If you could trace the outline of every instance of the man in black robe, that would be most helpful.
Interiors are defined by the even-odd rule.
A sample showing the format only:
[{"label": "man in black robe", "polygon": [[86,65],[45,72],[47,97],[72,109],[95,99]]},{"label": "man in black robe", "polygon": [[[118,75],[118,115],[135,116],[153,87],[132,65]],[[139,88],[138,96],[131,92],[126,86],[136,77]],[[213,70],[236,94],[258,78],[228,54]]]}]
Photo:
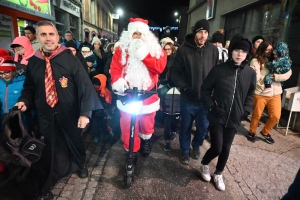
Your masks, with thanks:
[{"label": "man in black robe", "polygon": [[[46,144],[42,157],[38,163],[38,167],[40,182],[40,199],[52,199],[53,195],[50,191],[50,186],[55,182],[73,172],[83,170],[86,156],[84,143],[81,137],[80,128],[85,128],[89,122],[93,110],[103,109],[102,105],[97,97],[92,84],[80,61],[72,55],[71,51],[64,47],[58,44],[59,36],[56,27],[50,22],[46,21],[42,21],[37,24],[37,36],[42,48],[38,51],[29,60],[27,68],[27,76],[24,83],[24,89],[17,105],[20,110],[24,111],[29,107],[35,105],[37,111],[40,131]],[[51,65],[53,86],[55,91],[55,98],[58,102],[54,104],[49,104],[49,100],[54,98],[45,88],[49,84],[46,83],[45,70],[49,69],[45,64]]]}]

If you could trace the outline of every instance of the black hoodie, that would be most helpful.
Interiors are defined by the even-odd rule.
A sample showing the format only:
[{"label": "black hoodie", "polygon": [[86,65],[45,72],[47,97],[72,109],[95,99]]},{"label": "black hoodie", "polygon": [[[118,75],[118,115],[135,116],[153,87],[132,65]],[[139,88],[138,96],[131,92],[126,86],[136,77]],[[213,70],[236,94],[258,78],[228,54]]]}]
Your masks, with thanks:
[{"label": "black hoodie", "polygon": [[229,48],[229,57],[228,61],[222,64],[215,66],[209,73],[201,87],[201,94],[203,105],[209,110],[216,104],[224,110],[227,114],[223,117],[218,117],[214,116],[212,112],[208,112],[208,118],[210,125],[216,124],[223,125],[228,128],[238,128],[246,113],[249,114],[252,112],[253,107],[253,103],[254,93],[256,86],[256,73],[247,63],[247,59],[251,53],[248,53],[247,57],[240,66],[235,65],[234,61],[232,60],[232,56],[233,46],[237,41],[244,40],[248,41],[250,43],[250,47],[252,47],[251,40],[244,35],[235,35],[231,41]]},{"label": "black hoodie", "polygon": [[196,105],[200,105],[201,103],[200,89],[203,82],[209,72],[214,66],[218,64],[219,54],[218,49],[211,43],[207,40],[204,46],[200,48],[197,46],[194,40],[194,33],[186,35],[184,44],[178,48],[173,61],[173,65],[171,66],[170,71],[172,81],[175,85],[181,89],[187,85],[195,89],[199,92],[198,96],[194,98],[190,97],[181,92],[181,98],[185,101],[192,104]]}]

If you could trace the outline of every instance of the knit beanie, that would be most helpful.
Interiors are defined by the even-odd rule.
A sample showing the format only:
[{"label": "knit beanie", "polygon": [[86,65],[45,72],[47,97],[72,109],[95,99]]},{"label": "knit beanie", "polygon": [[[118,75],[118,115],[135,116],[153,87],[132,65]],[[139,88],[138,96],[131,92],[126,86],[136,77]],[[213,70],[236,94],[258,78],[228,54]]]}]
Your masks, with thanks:
[{"label": "knit beanie", "polygon": [[81,49],[82,52],[90,52],[91,50],[89,46],[83,46]]},{"label": "knit beanie", "polygon": [[255,36],[252,41],[252,44],[254,44],[257,40],[262,39],[264,42],[264,37],[263,37],[259,35],[257,36]]},{"label": "knit beanie", "polygon": [[13,58],[9,56],[8,52],[4,49],[0,48],[0,70],[3,71],[16,71],[16,67],[14,63]]},{"label": "knit beanie", "polygon": [[67,41],[65,45],[67,47],[71,47],[75,49],[77,49],[77,47],[76,43],[72,40],[68,41]]},{"label": "knit beanie", "polygon": [[222,43],[224,42],[224,35],[219,32],[215,32],[212,36],[211,42],[213,43],[217,42]]},{"label": "knit beanie", "polygon": [[206,19],[203,19],[199,20],[195,23],[193,31],[194,36],[198,31],[203,30],[207,30],[209,33],[210,27],[210,26],[207,20]]},{"label": "knit beanie", "polygon": [[96,36],[94,36],[91,43],[93,46],[95,42],[99,42],[101,45],[101,40]]},{"label": "knit beanie", "polygon": [[232,50],[239,49],[246,51],[249,53],[251,49],[251,47],[250,42],[249,42],[245,40],[240,40],[233,44]]}]

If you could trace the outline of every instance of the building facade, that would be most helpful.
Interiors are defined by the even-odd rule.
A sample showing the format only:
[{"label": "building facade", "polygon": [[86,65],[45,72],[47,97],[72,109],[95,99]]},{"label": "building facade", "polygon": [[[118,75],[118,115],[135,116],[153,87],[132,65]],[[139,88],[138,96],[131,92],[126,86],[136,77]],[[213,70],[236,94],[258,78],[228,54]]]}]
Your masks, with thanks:
[{"label": "building facade", "polygon": [[103,38],[107,40],[108,42],[112,40],[114,35],[113,28],[113,7],[110,2],[109,0],[82,0],[83,13],[82,17],[83,21],[83,36],[86,41],[91,41],[94,36],[98,36],[99,38]]},{"label": "building facade", "polygon": [[24,28],[28,25],[35,27],[37,22],[41,20],[54,20],[55,19],[52,12],[50,3],[48,2],[44,3],[14,0],[0,0],[0,11],[1,9],[0,16],[0,48],[10,49],[10,45],[13,39],[18,36],[24,35]]},{"label": "building facade", "polygon": [[[290,56],[293,62],[292,67],[292,71],[293,73],[290,79],[285,82],[283,88],[288,88],[298,86],[300,86],[300,57],[298,56],[300,52],[300,34],[297,33],[300,29],[300,0],[234,0],[190,0],[190,3],[188,13],[188,25],[187,32],[191,32],[194,25],[197,20],[207,18],[210,24],[210,36],[217,30],[221,28],[225,29],[225,40],[230,40],[236,33],[245,33],[251,37],[262,35],[265,39],[270,41],[275,45],[280,41],[284,41],[288,43],[290,52]],[[288,114],[286,110],[282,110],[282,120],[286,121],[288,117]],[[298,115],[295,128],[299,131],[300,129],[300,116]]]},{"label": "building facade", "polygon": [[52,5],[54,12],[56,28],[57,28],[58,32],[63,40],[65,32],[69,30],[73,32],[73,37],[78,40],[81,41],[82,35],[81,31],[82,27],[81,20],[81,13],[82,7],[80,2],[76,0],[52,0]]}]

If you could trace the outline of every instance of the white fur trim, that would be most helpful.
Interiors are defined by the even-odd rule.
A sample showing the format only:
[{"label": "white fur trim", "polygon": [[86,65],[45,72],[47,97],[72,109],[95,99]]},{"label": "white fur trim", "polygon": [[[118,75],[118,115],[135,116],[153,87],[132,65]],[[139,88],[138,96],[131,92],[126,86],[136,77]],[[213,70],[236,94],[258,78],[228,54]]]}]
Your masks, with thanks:
[{"label": "white fur trim", "polygon": [[139,132],[138,134],[141,139],[146,140],[150,139],[152,137],[152,133],[150,134],[144,134]]},{"label": "white fur trim", "polygon": [[135,55],[139,60],[143,60],[150,52],[149,47],[146,45],[144,45],[140,47],[135,53]]},{"label": "white fur trim", "polygon": [[146,24],[142,22],[132,22],[128,24],[128,31],[132,33],[133,33],[137,31],[141,33],[143,33],[148,30],[149,32],[149,26]]},{"label": "white fur trim", "polygon": [[14,63],[2,63],[1,67],[2,66],[7,66],[12,67],[16,67]]},{"label": "white fur trim", "polygon": [[[147,105],[142,105],[142,103],[144,102],[140,101],[134,103],[139,103],[141,108],[137,114],[138,115],[140,115],[147,114],[158,111],[160,107],[160,100],[158,99],[157,101],[151,104]],[[120,100],[117,100],[117,108],[124,112],[129,113],[131,113],[131,107],[128,103],[124,105],[122,103]]]}]

